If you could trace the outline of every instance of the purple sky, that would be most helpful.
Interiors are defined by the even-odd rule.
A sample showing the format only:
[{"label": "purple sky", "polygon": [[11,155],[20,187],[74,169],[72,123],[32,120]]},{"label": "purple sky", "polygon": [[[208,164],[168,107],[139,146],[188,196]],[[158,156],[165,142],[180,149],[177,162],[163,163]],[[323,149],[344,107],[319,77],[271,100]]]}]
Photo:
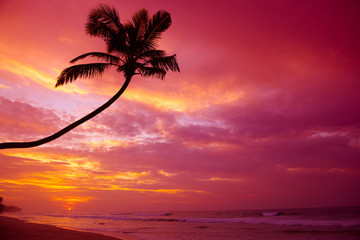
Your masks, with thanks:
[{"label": "purple sky", "polygon": [[[67,209],[108,211],[117,210],[176,210],[273,208],[359,205],[360,199],[360,63],[360,6],[358,1],[176,1],[104,1],[117,8],[122,22],[126,22],[135,11],[145,7],[152,14],[162,8],[172,15],[173,24],[163,36],[159,46],[169,54],[177,54],[181,72],[168,74],[165,80],[134,78],[125,94],[112,106],[100,115],[56,141],[37,148],[0,150],[0,192],[6,203],[20,206],[27,210],[63,210]],[[0,142],[33,140],[49,135],[99,106],[117,92],[124,80],[123,76],[111,71],[99,79],[81,79],[70,85],[54,88],[56,78],[62,69],[69,66],[69,61],[82,53],[105,50],[102,40],[86,36],[84,28],[89,11],[96,6],[97,1],[2,0],[0,4],[0,31],[4,33],[0,40]]]}]

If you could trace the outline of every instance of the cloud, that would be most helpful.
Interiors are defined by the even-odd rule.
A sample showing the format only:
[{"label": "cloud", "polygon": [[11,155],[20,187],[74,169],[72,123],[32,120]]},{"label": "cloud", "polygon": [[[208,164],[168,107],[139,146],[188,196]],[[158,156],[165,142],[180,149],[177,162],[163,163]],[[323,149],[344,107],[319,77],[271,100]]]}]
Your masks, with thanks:
[{"label": "cloud", "polygon": [[[52,89],[54,88],[56,76],[55,74],[50,75],[30,66],[14,60],[1,56],[0,57],[1,62],[0,69],[8,71],[18,76],[24,77],[40,85],[41,86]],[[88,93],[86,90],[78,88],[79,87],[75,86],[72,88],[59,88],[59,91],[63,91],[69,93],[84,94]],[[25,84],[29,84],[26,82],[25,80]]]},{"label": "cloud", "polygon": [[0,118],[1,123],[0,128],[1,133],[3,136],[4,140],[22,140],[40,136],[43,134],[49,134],[58,129],[58,125],[62,123],[62,119],[51,110],[32,106],[29,104],[17,101],[11,101],[5,98],[0,97],[0,103],[2,107],[0,113],[1,117]]},{"label": "cloud", "polygon": [[[325,5],[303,2],[290,2],[270,3],[264,0],[261,4],[243,3],[214,1],[204,4],[192,1],[190,5],[166,1],[144,3],[133,3],[118,8],[123,20],[138,8],[148,6],[153,13],[160,8],[169,9],[174,23],[159,44],[170,54],[177,54],[181,70],[180,74],[169,73],[165,81],[135,77],[127,90],[118,101],[99,115],[55,141],[36,149],[2,151],[0,155],[2,190],[14,199],[25,199],[20,205],[36,206],[38,202],[54,210],[58,204],[87,209],[122,206],[126,209],[153,206],[174,208],[184,206],[209,208],[272,207],[351,204],[360,199],[354,185],[359,179],[359,158],[360,115],[357,110],[360,106],[358,57],[360,52],[356,23],[359,17],[352,3],[329,2]],[[100,79],[83,79],[54,90],[53,84],[59,71],[67,66],[70,59],[86,52],[105,50],[102,39],[89,38],[84,32],[84,24],[91,5],[82,1],[73,3],[45,1],[41,4],[13,1],[3,1],[0,18],[8,19],[10,13],[12,21],[0,27],[1,31],[7,33],[1,39],[0,130],[3,140],[33,140],[50,134],[99,106],[115,93],[125,78],[115,71],[108,72]],[[34,196],[30,205],[26,196]],[[117,1],[107,1],[116,6]]]}]

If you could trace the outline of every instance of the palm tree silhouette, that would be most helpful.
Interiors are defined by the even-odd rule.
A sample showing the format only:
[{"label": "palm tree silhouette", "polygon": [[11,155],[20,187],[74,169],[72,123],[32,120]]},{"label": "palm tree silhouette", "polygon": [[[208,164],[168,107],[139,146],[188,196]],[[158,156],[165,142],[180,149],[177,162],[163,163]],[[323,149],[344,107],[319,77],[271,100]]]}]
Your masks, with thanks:
[{"label": "palm tree silhouette", "polygon": [[155,77],[163,79],[169,70],[179,72],[179,67],[176,59],[176,55],[167,56],[164,51],[157,49],[157,40],[160,39],[162,33],[169,28],[172,22],[170,14],[168,12],[161,10],[157,12],[150,18],[147,10],[141,9],[133,15],[131,20],[123,25],[120,21],[118,11],[114,8],[104,4],[100,4],[90,12],[86,26],[86,33],[92,36],[102,38],[105,42],[107,48],[107,52],[91,52],[78,56],[69,62],[74,63],[82,59],[89,57],[96,58],[100,62],[73,65],[63,70],[58,77],[55,87],[72,82],[79,78],[98,77],[108,68],[113,67],[119,72],[124,74],[125,80],[122,86],[114,96],[104,104],[87,115],[59,131],[49,136],[39,140],[28,142],[10,142],[0,143],[0,149],[17,148],[28,148],[41,145],[56,139],[83,123],[92,118],[107,108],[119,98],[126,89],[134,75],[139,74],[144,77]]}]

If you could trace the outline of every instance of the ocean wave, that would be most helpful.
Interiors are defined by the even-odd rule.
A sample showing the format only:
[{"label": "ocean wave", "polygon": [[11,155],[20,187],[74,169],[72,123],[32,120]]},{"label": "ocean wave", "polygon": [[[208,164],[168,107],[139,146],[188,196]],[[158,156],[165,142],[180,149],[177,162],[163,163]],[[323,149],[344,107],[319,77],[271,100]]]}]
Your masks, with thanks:
[{"label": "ocean wave", "polygon": [[305,213],[297,212],[288,212],[272,211],[267,211],[263,212],[260,212],[259,215],[264,217],[268,217],[285,216],[289,216],[302,215]]},{"label": "ocean wave", "polygon": [[266,217],[262,218],[256,218],[250,217],[252,218],[202,218],[186,219],[180,220],[185,222],[204,223],[235,223],[258,224],[280,225],[293,226],[340,226],[344,227],[351,226],[360,226],[360,220],[325,220],[303,219],[291,219]]},{"label": "ocean wave", "polygon": [[78,214],[80,215],[72,214],[44,214],[47,216],[52,217],[63,218],[61,217],[67,218],[71,218],[75,219],[80,218],[101,219],[108,220],[138,221],[177,221],[177,219],[162,218],[165,217],[170,216],[173,214],[171,213],[134,213],[132,214]]},{"label": "ocean wave", "polygon": [[171,213],[137,213],[134,215],[139,216],[169,216],[174,214]]},{"label": "ocean wave", "polygon": [[261,212],[261,216],[267,217],[271,217],[280,215],[280,212]]},{"label": "ocean wave", "polygon": [[273,211],[256,212],[252,216],[240,217],[224,217],[220,218],[216,217],[199,217],[199,218],[180,216],[170,213],[144,213],[122,214],[99,214],[77,215],[46,215],[52,217],[86,218],[120,221],[152,221],[177,222],[200,223],[234,223],[257,224],[262,224],[296,226],[341,226],[345,227],[350,226],[360,226],[360,218],[352,219],[319,219],[305,218],[301,216],[301,213],[289,213]]}]

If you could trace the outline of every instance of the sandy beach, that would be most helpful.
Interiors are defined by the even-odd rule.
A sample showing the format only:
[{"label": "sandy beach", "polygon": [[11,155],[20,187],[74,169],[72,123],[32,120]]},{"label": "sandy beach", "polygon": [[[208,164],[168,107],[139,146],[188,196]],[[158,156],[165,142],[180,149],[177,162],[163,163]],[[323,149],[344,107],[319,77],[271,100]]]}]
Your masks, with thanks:
[{"label": "sandy beach", "polygon": [[30,223],[10,217],[0,216],[0,235],[2,240],[27,240],[31,239],[42,240],[46,240],[50,239],[55,240],[119,240],[119,238],[116,238],[94,233],[83,232],[72,230],[60,228],[53,226],[40,224]]}]

